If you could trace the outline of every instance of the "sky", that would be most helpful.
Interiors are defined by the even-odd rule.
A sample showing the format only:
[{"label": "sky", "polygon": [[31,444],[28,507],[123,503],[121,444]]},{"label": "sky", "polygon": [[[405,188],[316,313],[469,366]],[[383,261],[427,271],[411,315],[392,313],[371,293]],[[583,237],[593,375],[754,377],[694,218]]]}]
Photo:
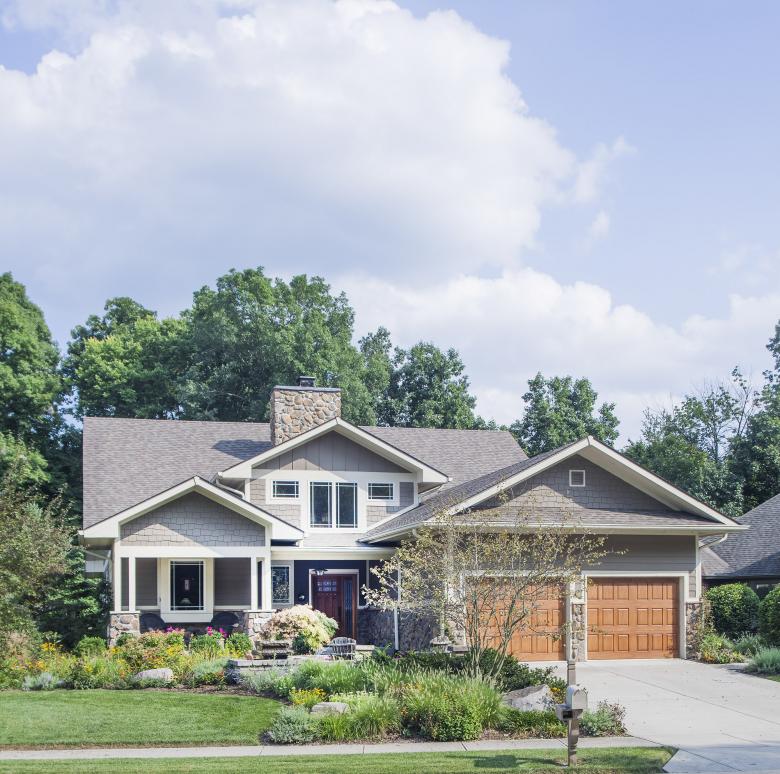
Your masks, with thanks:
[{"label": "sky", "polygon": [[757,381],[771,362],[765,346],[780,316],[780,103],[779,4],[772,2],[671,2],[381,0],[187,0],[0,0],[0,267],[25,284],[63,346],[71,329],[115,295],[129,295],[163,315],[175,314],[190,304],[192,292],[230,269],[262,265],[272,275],[319,274],[348,295],[356,311],[356,337],[385,324],[401,346],[425,339],[461,351],[482,416],[509,423],[520,415],[526,381],[537,372],[589,377],[603,399],[616,402],[624,441],[639,434],[644,407],[661,407],[740,366]]}]

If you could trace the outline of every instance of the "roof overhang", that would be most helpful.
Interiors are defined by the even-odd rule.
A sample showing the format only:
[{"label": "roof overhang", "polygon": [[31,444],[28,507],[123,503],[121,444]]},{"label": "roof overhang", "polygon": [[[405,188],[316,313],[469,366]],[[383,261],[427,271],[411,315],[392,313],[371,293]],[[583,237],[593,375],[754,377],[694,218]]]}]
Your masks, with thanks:
[{"label": "roof overhang", "polygon": [[380,439],[359,427],[340,418],[334,418],[269,449],[254,457],[239,463],[219,473],[218,478],[228,480],[246,480],[252,478],[252,469],[278,456],[307,443],[327,433],[334,432],[394,463],[400,467],[418,475],[420,483],[443,484],[450,480],[447,475],[396,447]]},{"label": "roof overhang", "polygon": [[270,544],[270,539],[297,541],[303,537],[303,531],[268,513],[254,505],[235,496],[199,477],[195,476],[151,497],[104,520],[79,531],[79,540],[84,544],[120,538],[122,525],[185,495],[191,493],[196,493],[267,528],[268,532],[267,539]]}]

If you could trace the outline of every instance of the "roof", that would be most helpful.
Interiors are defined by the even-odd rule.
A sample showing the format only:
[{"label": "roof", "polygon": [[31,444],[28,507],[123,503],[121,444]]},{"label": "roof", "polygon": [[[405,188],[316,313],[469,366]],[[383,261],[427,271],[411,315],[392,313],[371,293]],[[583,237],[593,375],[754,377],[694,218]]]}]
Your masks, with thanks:
[{"label": "roof", "polygon": [[[88,527],[195,476],[211,481],[219,472],[271,449],[270,426],[266,423],[109,418],[86,417],[84,421],[83,454],[84,499],[83,524]],[[372,427],[368,426],[361,429],[440,470],[452,479],[444,486],[452,487],[496,468],[525,460],[526,456],[508,431]]]},{"label": "roof", "polygon": [[707,577],[729,577],[740,578],[780,576],[780,493],[735,520],[751,528],[745,532],[731,536],[725,541],[713,547],[709,552],[713,555],[704,559],[703,573]]}]

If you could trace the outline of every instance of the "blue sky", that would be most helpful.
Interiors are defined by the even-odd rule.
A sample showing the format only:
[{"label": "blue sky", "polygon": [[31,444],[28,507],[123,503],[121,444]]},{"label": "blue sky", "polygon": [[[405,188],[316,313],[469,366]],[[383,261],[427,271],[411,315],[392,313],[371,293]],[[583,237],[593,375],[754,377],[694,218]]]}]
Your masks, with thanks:
[{"label": "blue sky", "polygon": [[775,45],[780,9],[775,3],[471,2],[295,2],[102,3],[95,0],[0,2],[0,165],[0,256],[44,310],[58,340],[112,295],[127,294],[168,315],[187,305],[191,291],[229,269],[262,264],[275,274],[318,273],[347,291],[356,308],[359,333],[384,322],[402,345],[424,338],[461,349],[483,414],[506,422],[518,415],[524,383],[535,371],[589,376],[603,396],[617,402],[625,436],[637,435],[643,406],[664,404],[739,365],[757,375],[770,364],[764,346],[780,313],[778,90],[780,59]]}]

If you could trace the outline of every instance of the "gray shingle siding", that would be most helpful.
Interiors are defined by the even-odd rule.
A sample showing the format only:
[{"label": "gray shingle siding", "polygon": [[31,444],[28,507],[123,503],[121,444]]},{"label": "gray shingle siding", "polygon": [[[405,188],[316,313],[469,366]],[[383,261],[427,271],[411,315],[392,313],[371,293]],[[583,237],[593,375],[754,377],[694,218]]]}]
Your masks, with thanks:
[{"label": "gray shingle siding", "polygon": [[631,572],[639,571],[696,573],[696,536],[644,535],[616,535],[607,537],[605,548],[610,552],[593,569],[617,572],[625,571],[629,576]]},{"label": "gray shingle siding", "polygon": [[289,524],[299,527],[303,527],[301,515],[301,507],[300,500],[287,503],[265,503],[265,497],[266,481],[263,479],[252,479],[250,483],[250,502],[266,512],[283,520]]},{"label": "gray shingle siding", "polygon": [[160,546],[180,545],[193,546],[201,545],[212,546],[265,546],[265,528],[198,494],[191,493],[158,508],[123,525],[121,529],[122,544],[131,545]]}]

